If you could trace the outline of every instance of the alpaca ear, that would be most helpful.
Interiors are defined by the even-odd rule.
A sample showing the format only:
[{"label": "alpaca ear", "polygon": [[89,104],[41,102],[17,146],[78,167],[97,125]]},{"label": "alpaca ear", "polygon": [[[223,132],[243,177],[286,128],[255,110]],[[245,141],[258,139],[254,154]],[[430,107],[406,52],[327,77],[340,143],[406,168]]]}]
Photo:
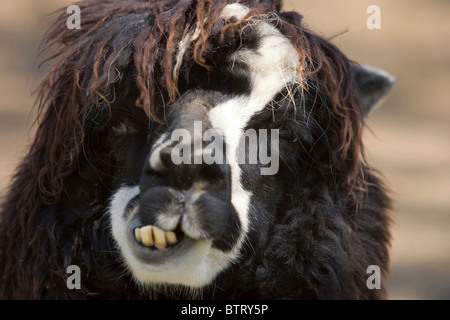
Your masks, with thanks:
[{"label": "alpaca ear", "polygon": [[375,110],[380,105],[381,105],[388,93],[395,83],[395,77],[383,70],[367,65],[352,64],[355,82],[356,81],[358,95],[361,100],[363,105],[362,112],[363,117],[367,116],[371,110]]}]

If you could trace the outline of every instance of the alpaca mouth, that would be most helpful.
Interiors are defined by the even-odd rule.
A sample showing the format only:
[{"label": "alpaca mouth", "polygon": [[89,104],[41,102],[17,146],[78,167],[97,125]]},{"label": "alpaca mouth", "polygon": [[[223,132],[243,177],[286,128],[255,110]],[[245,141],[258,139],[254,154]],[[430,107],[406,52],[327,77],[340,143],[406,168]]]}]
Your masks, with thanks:
[{"label": "alpaca mouth", "polygon": [[156,226],[152,225],[144,225],[146,226],[135,227],[133,230],[133,236],[135,241],[140,245],[151,250],[160,250],[160,251],[172,248],[182,242],[184,238],[184,233],[178,228],[177,230],[171,231],[164,230]]},{"label": "alpaca mouth", "polygon": [[128,228],[128,242],[136,258],[142,263],[146,265],[156,265],[171,261],[171,260],[180,258],[193,250],[198,245],[206,239],[194,239],[185,234],[179,226],[173,230],[166,230],[160,227],[161,226],[143,224],[139,218],[132,220]]}]

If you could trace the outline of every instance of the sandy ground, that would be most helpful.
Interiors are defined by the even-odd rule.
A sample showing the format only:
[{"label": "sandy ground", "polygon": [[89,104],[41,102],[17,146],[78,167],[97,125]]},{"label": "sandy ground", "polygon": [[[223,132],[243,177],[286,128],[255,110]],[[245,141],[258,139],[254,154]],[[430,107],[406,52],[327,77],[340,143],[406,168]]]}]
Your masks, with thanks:
[{"label": "sandy ground", "polygon": [[[285,0],[285,9],[294,8],[305,16],[304,23],[313,30],[327,38],[345,32],[333,40],[351,59],[386,69],[397,78],[397,84],[384,105],[369,116],[365,135],[366,151],[371,163],[383,173],[392,191],[395,202],[391,264],[391,277],[387,285],[390,299],[450,299],[450,96],[450,1],[444,0],[414,1],[402,0],[391,1],[387,0],[368,1],[364,0]],[[27,149],[33,134],[31,127],[33,119],[33,99],[31,93],[46,69],[36,70],[34,63],[40,39],[52,19],[48,16],[56,7],[67,6],[72,2],[61,0],[0,0],[0,200],[16,165]],[[377,4],[381,9],[381,30],[369,30],[366,26],[367,6]]]}]

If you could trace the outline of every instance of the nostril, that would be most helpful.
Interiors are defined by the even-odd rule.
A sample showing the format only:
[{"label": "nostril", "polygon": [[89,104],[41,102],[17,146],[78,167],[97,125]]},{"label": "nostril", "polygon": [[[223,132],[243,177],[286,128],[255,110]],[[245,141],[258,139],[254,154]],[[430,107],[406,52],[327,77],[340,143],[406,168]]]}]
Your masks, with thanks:
[{"label": "nostril", "polygon": [[172,158],[172,154],[173,148],[169,147],[165,147],[160,150],[159,155],[161,161],[164,166],[169,169],[173,167],[175,164]]},{"label": "nostril", "polygon": [[[167,168],[164,163],[162,157],[161,157],[163,153],[157,147],[157,149],[151,152],[149,158],[148,164],[146,166],[146,172],[151,173],[154,171],[157,172],[162,172],[166,170],[167,170]],[[164,150],[167,147],[163,147]]]},{"label": "nostril", "polygon": [[227,177],[228,172],[227,165],[215,162],[205,161],[205,157],[213,155],[211,149],[207,148],[202,148],[194,149],[193,145],[180,147],[167,145],[155,150],[150,156],[150,168],[146,171],[148,175],[143,178],[156,177],[162,179],[168,184],[180,190],[188,190],[194,182],[200,180],[213,184],[218,188],[222,186]]}]

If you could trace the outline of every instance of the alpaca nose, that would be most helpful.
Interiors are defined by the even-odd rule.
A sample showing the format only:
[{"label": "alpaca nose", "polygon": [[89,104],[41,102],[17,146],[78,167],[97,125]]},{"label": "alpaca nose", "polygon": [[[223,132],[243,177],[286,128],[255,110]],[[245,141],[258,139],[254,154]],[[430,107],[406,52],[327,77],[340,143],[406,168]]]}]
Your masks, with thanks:
[{"label": "alpaca nose", "polygon": [[174,146],[162,148],[159,153],[159,156],[161,163],[165,169],[161,172],[163,176],[170,181],[172,185],[182,190],[186,190],[190,188],[195,181],[200,181],[210,183],[208,184],[221,181],[226,178],[226,169],[225,164],[215,162],[205,161],[205,156],[209,156],[211,153],[210,149],[206,149],[202,147],[196,149],[192,146],[185,148],[183,152],[190,151],[187,155],[183,153],[183,158],[179,157],[179,149]]},{"label": "alpaca nose", "polygon": [[211,143],[198,138],[191,139],[189,136],[180,142],[174,141],[166,135],[164,141],[150,153],[141,178],[141,189],[147,189],[147,185],[151,187],[156,184],[160,185],[162,184],[170,186],[180,190],[189,190],[195,181],[209,184],[207,185],[223,186],[230,177],[230,171],[227,164],[225,164],[225,156],[223,139],[219,139],[217,134],[213,140],[215,142],[213,148]]},{"label": "alpaca nose", "polygon": [[220,185],[229,184],[230,176],[230,170],[225,160],[225,138],[221,131],[213,126],[208,117],[208,113],[216,102],[218,98],[215,93],[194,90],[186,94],[175,103],[167,117],[167,125],[160,128],[166,130],[155,143],[147,161],[148,168],[144,170],[147,174],[149,180],[156,178],[160,180],[159,184],[164,184],[182,190],[188,190],[196,182],[206,183],[217,190]]}]

